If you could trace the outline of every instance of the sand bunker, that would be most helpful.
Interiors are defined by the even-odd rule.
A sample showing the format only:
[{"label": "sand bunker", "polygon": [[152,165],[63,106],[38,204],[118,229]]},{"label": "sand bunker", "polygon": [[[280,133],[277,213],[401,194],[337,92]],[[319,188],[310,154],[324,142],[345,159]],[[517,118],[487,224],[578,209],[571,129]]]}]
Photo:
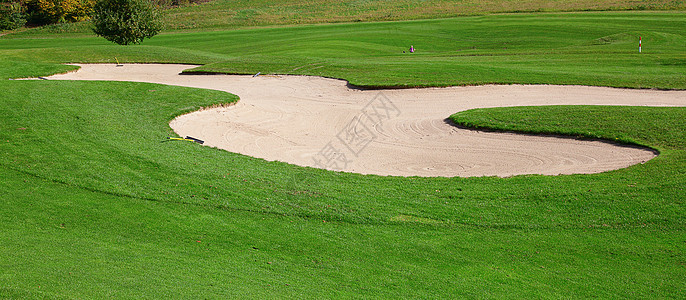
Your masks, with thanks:
[{"label": "sand bunker", "polygon": [[171,122],[170,126],[181,136],[188,135],[206,140],[206,145],[268,160],[276,160],[298,165],[366,174],[410,176],[467,176],[535,174],[555,175],[560,174],[595,173],[622,168],[647,161],[655,156],[653,151],[598,141],[586,141],[564,138],[464,130],[446,123],[445,119],[453,113],[474,108],[539,105],[617,105],[686,106],[686,91],[635,90],[576,86],[518,85],[389,90],[362,90],[349,88],[345,81],[317,77],[285,76],[179,75],[182,70],[194,67],[186,65],[142,65],[128,64],[122,67],[100,64],[96,65],[82,65],[78,72],[49,77],[64,80],[106,80],[148,82],[220,90],[240,95],[241,101],[234,106],[200,111],[182,116]]}]

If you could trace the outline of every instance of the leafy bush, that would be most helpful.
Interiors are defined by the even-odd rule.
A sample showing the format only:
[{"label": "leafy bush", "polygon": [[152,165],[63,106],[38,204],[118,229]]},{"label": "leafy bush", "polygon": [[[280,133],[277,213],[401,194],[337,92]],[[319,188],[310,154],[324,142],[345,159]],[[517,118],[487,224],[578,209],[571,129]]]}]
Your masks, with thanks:
[{"label": "leafy bush", "polygon": [[96,3],[92,17],[93,25],[93,31],[98,35],[103,37],[108,40],[121,45],[138,44],[145,38],[150,38],[158,33],[161,29],[162,25],[160,21],[159,12],[157,8],[148,0],[101,0]]},{"label": "leafy bush", "polygon": [[6,2],[0,1],[0,30],[10,30],[18,28],[24,25],[27,22],[21,12],[21,7],[20,3],[16,2]]},{"label": "leafy bush", "polygon": [[28,0],[26,3],[26,10],[30,23],[39,25],[80,21],[88,19],[95,3],[95,0]]},{"label": "leafy bush", "polygon": [[211,0],[153,0],[154,3],[159,7],[167,8],[185,6],[202,3],[208,2]]}]

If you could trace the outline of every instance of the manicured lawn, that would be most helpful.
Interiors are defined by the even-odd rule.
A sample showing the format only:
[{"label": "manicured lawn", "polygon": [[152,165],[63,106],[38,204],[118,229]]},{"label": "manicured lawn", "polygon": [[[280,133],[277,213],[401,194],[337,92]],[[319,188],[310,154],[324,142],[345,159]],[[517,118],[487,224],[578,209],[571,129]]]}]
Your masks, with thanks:
[{"label": "manicured lawn", "polygon": [[[235,96],[221,92],[141,83],[12,81],[6,78],[45,75],[74,68],[55,63],[120,61],[206,63],[200,70],[243,73],[269,72],[334,76],[369,86],[478,84],[487,82],[554,83],[685,89],[684,16],[678,13],[585,13],[470,17],[449,20],[326,25],[160,35],[141,46],[118,47],[96,38],[64,35],[39,39],[0,38],[0,236],[0,298],[132,298],[323,297],[434,298],[487,297],[491,298],[684,297],[685,265],[686,108],[589,107],[565,106],[476,110],[452,115],[454,122],[474,127],[599,137],[651,146],[662,154],[647,163],[621,170],[591,175],[460,178],[412,178],[369,176],[326,171],[267,161],[165,138],[174,134],[167,124],[174,116],[209,105],[237,101]],[[644,54],[634,53],[637,34],[644,37]],[[420,50],[411,56],[401,52],[411,43]]]},{"label": "manicured lawn", "polygon": [[[38,59],[47,62],[115,62],[115,56],[119,61],[136,62],[178,62],[207,64],[194,71],[251,74],[257,73],[306,74],[348,79],[352,84],[373,87],[400,87],[487,84],[491,83],[576,84],[620,87],[686,89],[686,58],[684,54],[686,19],[682,13],[632,12],[604,13],[522,14],[469,17],[449,19],[396,22],[343,24],[171,34],[161,35],[145,42],[143,46],[119,47],[96,37],[49,36],[39,39],[26,39],[9,36],[0,39],[1,60],[17,61]],[[643,53],[638,53],[638,36],[643,37]],[[411,44],[418,50],[413,54],[405,53]]]},{"label": "manicured lawn", "polygon": [[[586,108],[545,107],[534,112],[548,118],[533,122],[530,110],[483,111],[464,117],[476,126],[493,125],[479,120],[480,116],[515,124],[520,131],[550,128],[564,132],[589,132],[612,139],[616,137],[656,146],[663,153],[652,161],[623,170],[594,175],[550,176],[519,176],[511,178],[399,178],[337,173],[260,160],[184,142],[164,142],[172,134],[166,123],[174,115],[209,104],[236,100],[226,93],[148,84],[32,81],[1,83],[4,105],[0,108],[3,198],[0,219],[3,228],[0,258],[5,295],[58,295],[70,297],[162,297],[172,295],[217,297],[234,296],[394,296],[401,297],[454,296],[585,297],[601,295],[609,297],[682,296],[684,239],[683,199],[686,168],[683,135],[663,135],[663,131],[685,132],[686,108],[597,108],[603,115],[628,114],[627,119],[599,118],[588,124]],[[652,123],[648,131],[634,125]]]}]

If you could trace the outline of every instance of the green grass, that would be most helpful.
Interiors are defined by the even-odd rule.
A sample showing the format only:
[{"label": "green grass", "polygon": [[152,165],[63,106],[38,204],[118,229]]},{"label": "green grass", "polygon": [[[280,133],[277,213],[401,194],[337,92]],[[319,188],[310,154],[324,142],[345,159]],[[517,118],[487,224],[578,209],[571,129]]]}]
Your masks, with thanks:
[{"label": "green grass", "polygon": [[[234,97],[226,93],[140,83],[26,81],[1,83],[4,104],[0,110],[0,145],[3,200],[0,216],[3,243],[0,250],[2,292],[11,295],[52,295],[80,298],[107,297],[159,297],[178,295],[189,297],[346,296],[444,297],[449,296],[510,297],[683,297],[684,234],[685,138],[661,134],[662,130],[685,131],[686,108],[594,108],[605,116],[627,113],[627,119],[597,118],[589,125],[585,107],[538,107],[536,113],[549,119],[536,120],[530,110],[488,110],[464,117],[476,126],[496,126],[479,121],[479,117],[516,123],[520,131],[551,127],[562,132],[573,131],[630,139],[657,147],[663,154],[648,163],[622,170],[593,175],[547,176],[519,176],[511,178],[399,178],[337,173],[260,160],[184,142],[164,142],[171,133],[166,122],[177,114],[206,105],[234,101]],[[650,123],[654,126],[646,131],[635,124]],[[645,133],[656,135],[645,140]]]},{"label": "green grass", "polygon": [[[556,134],[584,138],[613,140],[621,143],[656,147],[657,149],[670,148],[685,149],[686,131],[680,130],[686,126],[686,119],[674,118],[672,114],[681,108],[629,107],[583,106],[558,106],[553,109],[537,106],[522,106],[509,108],[475,109],[454,114],[450,118],[455,124],[470,128],[520,132],[538,134]],[[650,119],[641,117],[642,114],[648,114],[660,120],[659,124]],[[571,115],[586,116],[583,118],[565,118]],[[622,126],[631,126],[630,133]],[[609,124],[622,124],[617,126],[605,126]],[[585,132],[583,128],[594,128]]]},{"label": "green grass", "polygon": [[[314,1],[290,0],[276,2],[264,0],[216,0],[208,2],[169,9],[163,12],[164,31],[177,31],[222,30],[262,26],[356,22],[410,20],[443,18],[501,13],[596,11],[627,11],[631,10],[644,11],[648,10],[659,11],[682,11],[686,9],[686,2],[677,0],[620,0],[606,1],[584,0],[569,1],[561,0],[502,0],[494,1],[460,0],[318,0]],[[89,22],[58,24],[18,31],[20,35],[33,36],[48,34],[69,34],[92,35]]]},{"label": "green grass", "polygon": [[[97,38],[61,35],[36,38],[0,37],[0,281],[0,298],[192,298],[265,297],[486,298],[615,298],[684,298],[686,240],[683,197],[686,184],[686,108],[570,107],[566,106],[473,110],[451,116],[452,121],[471,127],[604,138],[649,146],[661,151],[657,159],[625,169],[591,175],[448,178],[386,177],[339,173],[266,161],[185,142],[165,140],[174,134],[167,124],[174,116],[206,106],[237,101],[235,96],[221,92],[141,83],[12,81],[6,78],[43,75],[75,69],[55,63],[115,61],[207,63],[203,70],[242,73],[270,72],[334,76],[371,86],[476,84],[490,82],[557,83],[684,89],[684,15],[679,13],[582,13],[472,17],[447,20],[328,25],[160,35],[140,46],[118,47]],[[644,36],[645,54],[633,54],[636,34]],[[407,37],[420,51],[412,56],[397,53],[409,44]],[[524,41],[501,45],[515,36],[527,36]]]},{"label": "green grass", "polygon": [[320,0],[304,2],[299,0],[280,1],[278,5],[271,1],[261,0],[241,1],[219,0],[202,4],[172,9],[165,12],[166,27],[171,30],[217,29],[238,28],[253,26],[303,24],[342,22],[361,22],[440,18],[497,13],[524,12],[544,12],[607,10],[686,10],[686,3],[682,1],[651,0],[638,2],[629,0],[609,1],[567,1],[557,0],[553,1],[531,0],[526,1],[504,0],[492,1],[462,0],[430,0],[426,1],[408,0],[395,1],[375,0],[345,0],[341,1],[329,0]]},{"label": "green grass", "polygon": [[[119,47],[99,38],[62,36],[31,39],[4,37],[0,40],[0,52],[4,58],[14,61],[40,59],[47,62],[114,62],[116,56],[120,61],[139,62],[179,62],[207,64],[192,71],[249,74],[257,73],[304,74],[348,79],[354,85],[372,87],[401,87],[528,83],[533,84],[572,84],[640,88],[686,89],[686,57],[684,53],[686,20],[683,13],[614,13],[525,14],[471,17],[438,20],[326,25],[172,34],[161,35],[145,42],[143,46]],[[643,54],[638,54],[638,36],[643,37]],[[415,54],[403,53],[411,44],[418,48]]]}]

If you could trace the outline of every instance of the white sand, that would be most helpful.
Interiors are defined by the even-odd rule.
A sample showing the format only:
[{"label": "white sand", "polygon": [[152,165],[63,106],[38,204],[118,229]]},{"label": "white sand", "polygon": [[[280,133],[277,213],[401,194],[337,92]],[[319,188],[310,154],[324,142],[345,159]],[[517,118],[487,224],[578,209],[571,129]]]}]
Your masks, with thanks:
[{"label": "white sand", "polygon": [[206,141],[205,145],[264,159],[281,161],[299,165],[366,174],[409,176],[467,176],[535,174],[555,175],[560,174],[595,173],[623,168],[650,160],[656,155],[650,150],[597,141],[585,141],[566,138],[487,132],[460,129],[446,123],[445,119],[455,112],[476,108],[535,105],[611,105],[686,106],[686,91],[639,90],[576,86],[525,85],[487,86],[390,90],[359,90],[349,88],[345,81],[315,77],[286,76],[178,75],[182,70],[194,67],[186,65],[142,65],[128,64],[122,67],[101,64],[97,65],[82,65],[78,72],[49,77],[62,80],[108,80],[148,82],[220,90],[236,94],[242,99],[232,107],[210,109],[184,115],[171,122],[170,126],[181,136],[189,135]]}]

